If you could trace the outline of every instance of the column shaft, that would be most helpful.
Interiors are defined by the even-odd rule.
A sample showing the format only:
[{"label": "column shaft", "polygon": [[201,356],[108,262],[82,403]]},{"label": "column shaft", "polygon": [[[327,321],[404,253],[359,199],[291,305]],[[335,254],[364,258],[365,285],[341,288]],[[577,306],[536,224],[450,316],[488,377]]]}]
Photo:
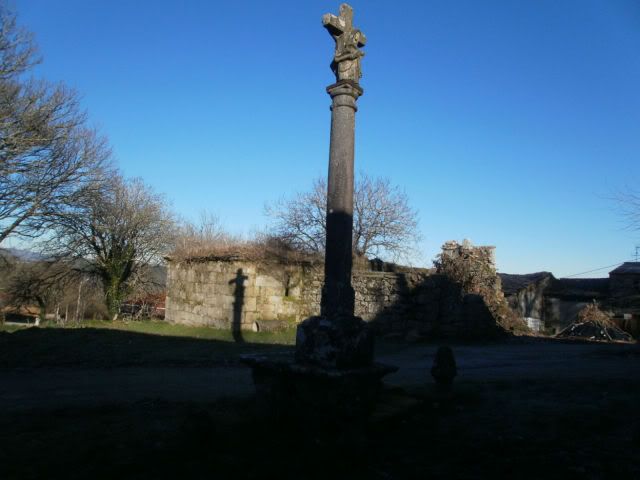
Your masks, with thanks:
[{"label": "column shaft", "polygon": [[326,89],[332,98],[332,112],[328,179],[326,231],[325,276],[321,305],[321,315],[328,317],[345,315],[354,316],[354,293],[351,283],[352,261],[352,239],[354,188],[354,149],[356,100],[363,92],[355,82],[342,81],[330,86]]}]

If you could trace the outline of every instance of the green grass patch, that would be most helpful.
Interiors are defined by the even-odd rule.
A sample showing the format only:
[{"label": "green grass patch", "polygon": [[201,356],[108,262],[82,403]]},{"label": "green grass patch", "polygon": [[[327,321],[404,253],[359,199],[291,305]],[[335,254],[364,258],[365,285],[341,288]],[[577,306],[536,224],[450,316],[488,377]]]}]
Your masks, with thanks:
[{"label": "green grass patch", "polygon": [[30,328],[19,328],[9,333],[0,333],[0,368],[56,366],[107,367],[142,366],[203,366],[240,365],[240,355],[289,350],[294,342],[294,330],[271,332],[243,332],[242,341],[235,341],[229,331],[211,328],[174,325],[161,321],[110,322],[102,321],[87,321],[79,326],[58,326],[53,322]]},{"label": "green grass patch", "polygon": [[[114,321],[86,320],[79,325],[72,325],[62,326],[49,321],[41,324],[39,328],[71,329],[92,328],[114,330],[165,336],[194,338],[234,342],[231,331],[209,327],[172,324],[162,321],[151,320],[137,321]],[[295,344],[295,327],[281,331],[265,332],[242,332],[243,340],[249,343],[257,343],[291,345]],[[32,327],[33,325],[6,325],[0,325],[0,330],[9,333]]]},{"label": "green grass patch", "polygon": [[0,324],[0,332],[6,332],[11,333],[21,329],[28,328],[33,325],[16,325]]},{"label": "green grass patch", "polygon": [[[197,338],[233,342],[234,340],[230,330],[201,326],[188,326],[168,323],[164,321],[156,321],[152,320],[142,321],[117,321],[113,322],[107,321],[90,320],[84,322],[80,327],[102,328],[132,332],[168,336]],[[243,340],[249,343],[261,343],[291,345],[295,343],[295,328],[285,330],[270,332],[260,332],[242,331]]]}]

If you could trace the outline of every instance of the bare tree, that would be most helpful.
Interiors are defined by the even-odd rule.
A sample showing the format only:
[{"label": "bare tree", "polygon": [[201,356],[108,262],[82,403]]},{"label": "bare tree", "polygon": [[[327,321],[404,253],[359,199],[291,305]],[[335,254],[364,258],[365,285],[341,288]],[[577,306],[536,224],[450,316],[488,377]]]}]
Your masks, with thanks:
[{"label": "bare tree", "polygon": [[139,179],[127,180],[115,174],[103,187],[102,191],[93,191],[83,196],[81,205],[74,211],[58,220],[54,230],[54,236],[44,244],[45,248],[58,254],[89,260],[86,270],[102,280],[105,302],[111,319],[117,318],[123,299],[147,281],[148,267],[162,262],[162,258],[172,247],[175,235],[174,221],[162,196],[155,193]]},{"label": "bare tree", "polygon": [[38,308],[40,321],[51,317],[60,323],[69,318],[69,310],[72,317],[78,323],[83,319],[85,313],[89,313],[95,318],[106,318],[107,313],[104,304],[100,278],[85,274],[86,261],[69,259],[21,259],[14,256],[6,267],[0,267],[0,289],[6,308],[17,312],[30,310],[34,306]]},{"label": "bare tree", "polygon": [[175,244],[171,256],[177,260],[185,260],[190,258],[207,256],[215,253],[228,252],[243,243],[242,239],[227,232],[223,227],[218,217],[210,212],[202,211],[198,222],[186,221],[182,221],[178,227]]},{"label": "bare tree", "polygon": [[9,9],[5,0],[0,3],[0,80],[10,80],[23,73],[33,66],[40,62],[33,39],[33,35],[25,29],[17,26],[16,17]]},{"label": "bare tree", "polygon": [[35,261],[17,261],[9,273],[3,289],[10,305],[17,309],[34,305],[38,305],[40,321],[44,321],[53,306],[61,302],[65,293],[65,289],[73,280],[69,266],[63,262]]},{"label": "bare tree", "polygon": [[[353,242],[354,254],[360,256],[402,258],[411,253],[419,237],[417,229],[417,212],[410,207],[406,194],[386,178],[372,179],[366,175],[362,174],[356,179],[354,197]],[[325,246],[327,190],[325,180],[316,179],[310,191],[296,194],[290,198],[284,198],[265,207],[266,214],[274,219],[274,230],[273,234],[297,249],[312,252],[323,252]]]},{"label": "bare tree", "polygon": [[86,117],[79,107],[77,95],[64,85],[52,85],[44,81],[24,80],[24,75],[38,60],[35,56],[36,49],[30,34],[16,25],[15,17],[2,2],[0,6],[0,244],[10,235],[34,237],[45,231],[63,211],[73,205],[79,192],[85,191],[87,186],[94,183],[94,177],[100,174],[109,154],[106,142],[93,131],[85,127]]},{"label": "bare tree", "polygon": [[618,192],[613,199],[617,204],[625,220],[627,227],[631,230],[640,231],[640,192],[629,188],[622,192]]},{"label": "bare tree", "polygon": [[307,192],[298,192],[289,198],[281,198],[276,203],[265,205],[265,213],[274,220],[273,235],[280,238],[294,248],[304,251],[315,252],[324,252],[326,229],[326,218],[327,190],[326,183],[323,179],[319,178],[313,181],[312,189]]}]

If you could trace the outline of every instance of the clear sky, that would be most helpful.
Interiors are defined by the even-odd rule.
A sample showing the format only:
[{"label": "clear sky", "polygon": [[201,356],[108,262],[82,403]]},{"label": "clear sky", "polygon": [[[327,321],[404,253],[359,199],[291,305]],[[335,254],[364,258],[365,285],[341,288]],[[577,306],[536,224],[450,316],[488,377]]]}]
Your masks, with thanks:
[{"label": "clear sky", "polygon": [[[609,196],[640,181],[640,3],[636,0],[413,0],[353,0],[355,23],[367,36],[356,135],[356,169],[374,176],[386,176],[406,190],[412,205],[419,210],[422,237],[420,264],[429,264],[445,240],[469,238],[473,243],[496,245],[499,270],[510,274],[548,270],[561,277],[630,259],[640,234],[627,231]],[[109,137],[120,167],[128,176],[140,176],[170,200],[177,213],[195,219],[203,209],[218,214],[229,230],[245,234],[266,224],[263,203],[310,187],[313,178],[327,173],[330,113],[325,87],[334,80],[329,67],[334,43],[321,24],[322,13],[337,13],[339,0],[233,1],[200,0],[12,0],[21,24],[34,32],[44,59],[36,74],[71,85],[80,92],[93,123]],[[606,269],[588,276],[607,275]]]}]

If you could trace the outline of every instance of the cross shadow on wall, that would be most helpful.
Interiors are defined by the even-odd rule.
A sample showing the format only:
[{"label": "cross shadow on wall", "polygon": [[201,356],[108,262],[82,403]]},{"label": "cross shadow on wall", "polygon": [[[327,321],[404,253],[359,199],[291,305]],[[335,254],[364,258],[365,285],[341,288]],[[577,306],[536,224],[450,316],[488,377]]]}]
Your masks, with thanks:
[{"label": "cross shadow on wall", "polygon": [[230,285],[235,284],[233,310],[233,317],[231,327],[233,339],[237,343],[243,343],[244,341],[241,330],[242,322],[242,312],[244,303],[245,289],[244,282],[249,276],[243,275],[243,271],[241,268],[236,271],[236,277],[229,281]]}]

